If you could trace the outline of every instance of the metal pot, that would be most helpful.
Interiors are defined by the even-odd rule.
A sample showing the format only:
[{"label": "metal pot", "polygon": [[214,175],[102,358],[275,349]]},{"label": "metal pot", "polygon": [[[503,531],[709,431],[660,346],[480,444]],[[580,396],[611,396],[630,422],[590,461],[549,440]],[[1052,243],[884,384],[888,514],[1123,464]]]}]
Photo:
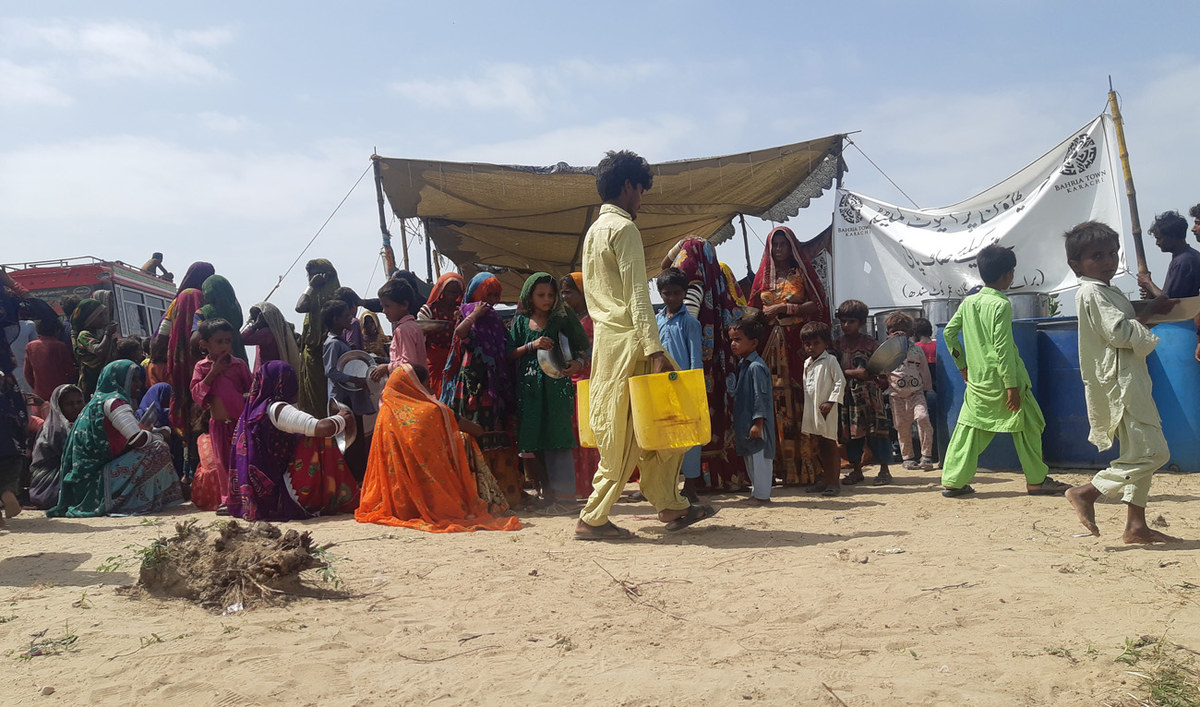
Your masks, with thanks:
[{"label": "metal pot", "polygon": [[1030,319],[1045,318],[1050,316],[1050,301],[1049,294],[1033,292],[1021,292],[1019,293],[1008,293],[1007,296],[1012,306],[1014,319]]},{"label": "metal pot", "polygon": [[934,298],[921,300],[922,307],[924,318],[928,319],[934,327],[946,324],[956,311],[961,303],[961,298]]},{"label": "metal pot", "polygon": [[887,328],[885,322],[887,317],[894,312],[903,312],[914,318],[923,317],[924,313],[922,309],[914,308],[897,308],[882,310],[877,312],[872,315],[872,319],[874,324],[873,336],[879,341],[883,341],[887,339]]}]

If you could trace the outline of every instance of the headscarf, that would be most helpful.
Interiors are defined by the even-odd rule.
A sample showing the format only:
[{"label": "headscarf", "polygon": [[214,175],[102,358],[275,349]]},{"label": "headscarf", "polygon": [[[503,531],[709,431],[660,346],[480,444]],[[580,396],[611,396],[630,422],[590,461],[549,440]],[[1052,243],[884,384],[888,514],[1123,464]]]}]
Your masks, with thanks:
[{"label": "headscarf", "polygon": [[287,482],[288,472],[300,435],[279,430],[268,417],[270,407],[277,402],[294,404],[298,399],[299,383],[294,368],[282,360],[265,361],[255,374],[246,405],[238,422],[233,439],[233,470],[236,481],[228,503],[230,514],[250,520],[261,519],[285,520],[311,517],[293,496]]},{"label": "headscarf", "polygon": [[729,265],[723,262],[719,263],[723,275],[725,279],[727,289],[733,297],[737,305],[742,306],[746,306],[746,299]]},{"label": "headscarf", "polygon": [[582,272],[572,272],[570,275],[575,287],[580,293],[584,293],[584,280]]},{"label": "headscarf", "polygon": [[112,313],[114,309],[112,303],[113,299],[111,291],[106,289],[97,289],[92,292],[91,297],[106,307]]},{"label": "headscarf", "polygon": [[[453,321],[465,294],[465,279],[457,273],[444,273],[435,283],[426,304],[421,306],[418,319],[425,319],[445,321]],[[444,350],[451,348],[453,341],[453,329],[448,329],[426,332],[426,341],[427,347],[436,347]],[[451,302],[443,302],[443,295],[446,288],[452,282],[457,283],[463,292],[458,299]]]},{"label": "headscarf", "polygon": [[373,434],[372,451],[356,516],[357,521],[412,528],[429,532],[457,532],[479,530],[517,530],[522,526],[516,517],[494,518],[480,498],[454,414],[421,386],[411,366],[401,365],[393,371],[381,396],[381,407]]},{"label": "headscarf", "polygon": [[732,294],[713,247],[707,240],[696,237],[688,237],[682,241],[673,265],[687,276],[690,285],[698,282],[703,291],[697,318],[701,326],[701,348],[707,393],[715,442],[708,445],[708,449],[726,450],[733,442],[732,414],[734,402],[731,381],[736,365],[728,340],[728,327],[734,321],[741,318],[742,310]]},{"label": "headscarf", "polygon": [[98,300],[89,298],[84,300],[77,306],[72,315],[71,320],[72,331],[77,334],[83,331],[91,329],[94,324],[100,320],[102,314],[107,313],[107,307]]},{"label": "headscarf", "polygon": [[819,313],[814,319],[829,323],[829,309],[823,286],[810,260],[805,257],[798,241],[792,230],[787,227],[779,226],[770,231],[762,258],[754,279],[749,300],[750,307],[761,307],[761,292],[774,288],[777,277],[782,273],[776,273],[771,250],[776,234],[784,236],[788,244],[792,259],[799,271],[804,283],[806,297],[818,305]]},{"label": "headscarf", "polygon": [[550,284],[555,292],[555,301],[550,310],[549,314],[550,318],[565,316],[565,306],[557,286],[557,280],[547,272],[537,272],[527,278],[522,287],[519,298],[519,303],[522,313],[531,316],[534,312],[532,300],[532,294],[538,284]]},{"label": "headscarf", "polygon": [[264,301],[253,305],[252,310],[258,309],[258,317],[261,321],[265,321],[275,340],[279,358],[290,365],[294,369],[298,369],[300,362],[299,351],[296,342],[293,325],[285,319],[281,311],[275,305]]},{"label": "headscarf", "polygon": [[[364,338],[364,350],[374,355],[384,357],[388,356],[389,339],[384,333],[376,314],[368,310],[364,310],[360,317]],[[374,338],[368,338],[366,331],[368,321],[374,322],[375,333]]]},{"label": "headscarf", "polygon": [[114,458],[106,427],[106,405],[113,400],[131,404],[131,390],[135,381],[144,380],[144,370],[137,364],[124,358],[108,364],[101,373],[93,396],[83,409],[73,425],[63,450],[61,462],[62,486],[58,503],[46,513],[52,517],[68,515],[79,517],[102,515],[106,507],[104,483],[101,477],[103,467]]},{"label": "headscarf", "polygon": [[490,295],[495,293],[498,297],[502,292],[502,284],[492,273],[482,272],[474,276],[467,286],[464,293],[464,300],[468,303],[474,303],[483,301]]},{"label": "headscarf", "polygon": [[61,461],[65,445],[73,424],[66,419],[61,410],[60,401],[62,395],[72,391],[82,395],[82,389],[69,383],[57,387],[50,396],[49,407],[50,411],[39,433],[34,446],[30,468],[30,500],[35,507],[48,508],[56,503],[61,485]]},{"label": "headscarf", "polygon": [[199,289],[186,289],[178,293],[168,312],[171,316],[171,327],[168,345],[168,378],[173,391],[180,391],[172,397],[170,416],[172,426],[183,434],[189,430],[194,403],[190,394],[190,383],[196,361],[193,359],[191,343],[192,324],[195,315],[205,303],[204,296]]},{"label": "headscarf", "polygon": [[[172,393],[171,384],[160,382],[151,386],[143,396],[137,410],[137,418],[154,427],[169,426],[169,409]],[[153,416],[147,419],[147,412],[153,410]]]},{"label": "headscarf", "polygon": [[205,303],[199,310],[203,319],[222,318],[228,321],[233,327],[233,339],[232,354],[243,360],[248,361],[244,345],[241,338],[240,333],[244,320],[242,311],[233,288],[225,277],[214,274],[205,280],[202,287]]},{"label": "headscarf", "polygon": [[177,294],[182,292],[187,289],[200,289],[206,279],[215,274],[215,269],[213,265],[207,262],[199,261],[193,263],[188,269],[183,278],[180,282],[177,289]]},{"label": "headscarf", "polygon": [[[488,371],[488,391],[496,407],[496,420],[505,423],[515,407],[512,368],[508,359],[509,339],[507,328],[495,309],[489,309],[487,313],[476,320],[467,338],[454,337],[454,342],[444,370],[441,397],[442,402],[453,407],[457,391],[458,376],[464,364],[477,359],[485,365]],[[502,290],[501,282],[491,273],[480,273],[471,280],[466,291],[468,300],[460,309],[460,319],[469,316],[489,294],[500,294]]]}]

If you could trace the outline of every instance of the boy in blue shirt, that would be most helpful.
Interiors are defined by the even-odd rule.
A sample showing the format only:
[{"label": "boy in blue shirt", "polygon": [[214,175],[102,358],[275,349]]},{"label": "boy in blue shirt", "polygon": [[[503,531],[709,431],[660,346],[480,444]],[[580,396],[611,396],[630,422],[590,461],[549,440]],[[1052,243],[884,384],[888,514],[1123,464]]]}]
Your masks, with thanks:
[{"label": "boy in blue shirt", "polygon": [[[687,276],[680,269],[672,267],[661,272],[656,279],[656,284],[664,306],[656,315],[661,343],[670,357],[674,359],[681,370],[699,369],[703,368],[701,328],[699,321],[688,312],[684,305],[688,284]],[[684,455],[681,470],[685,480],[682,495],[694,504],[698,503],[697,491],[701,484],[701,446],[695,446]]]},{"label": "boy in blue shirt", "polygon": [[731,351],[739,359],[734,397],[735,450],[743,459],[752,484],[752,495],[747,501],[755,505],[771,504],[770,496],[773,477],[773,463],[776,447],[776,432],[772,383],[770,371],[757,351],[760,342],[764,336],[764,328],[760,320],[743,318],[729,325],[729,336]]}]

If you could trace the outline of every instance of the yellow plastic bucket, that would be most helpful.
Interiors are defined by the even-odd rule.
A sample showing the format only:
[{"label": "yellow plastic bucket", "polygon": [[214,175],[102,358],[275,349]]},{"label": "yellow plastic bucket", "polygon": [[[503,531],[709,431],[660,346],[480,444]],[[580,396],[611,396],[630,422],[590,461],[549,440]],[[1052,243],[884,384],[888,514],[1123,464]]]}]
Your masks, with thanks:
[{"label": "yellow plastic bucket", "polygon": [[578,425],[578,435],[581,447],[596,448],[595,436],[590,425],[589,381],[585,379],[576,382],[576,401]]},{"label": "yellow plastic bucket", "polygon": [[709,443],[711,436],[711,425],[703,369],[691,370],[636,376],[629,379],[633,424],[638,445],[644,450],[657,450],[685,448]]}]

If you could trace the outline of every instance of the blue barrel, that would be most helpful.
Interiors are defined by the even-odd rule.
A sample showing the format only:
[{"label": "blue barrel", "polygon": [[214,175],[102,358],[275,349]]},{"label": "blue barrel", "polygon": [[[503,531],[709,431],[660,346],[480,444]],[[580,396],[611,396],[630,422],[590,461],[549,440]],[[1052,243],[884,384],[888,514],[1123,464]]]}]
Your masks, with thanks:
[{"label": "blue barrel", "polygon": [[[940,456],[944,460],[947,446],[962,407],[966,386],[945,344],[944,326],[938,326],[938,348],[935,381],[938,397],[938,409],[934,412]],[[1018,352],[1023,361],[1030,376],[1035,394],[1038,389],[1039,375],[1038,365],[1037,326],[1036,320],[1015,320],[1013,324],[1013,333]],[[979,457],[979,467],[995,470],[1007,470],[1020,469],[1020,463],[1010,435],[1001,433],[997,435],[989,446]]]},{"label": "blue barrel", "polygon": [[1034,389],[1046,421],[1043,443],[1044,458],[1050,467],[1104,469],[1118,455],[1115,448],[1101,453],[1088,439],[1090,430],[1079,363],[1078,336],[1078,321],[1073,317],[1037,320],[1039,385]]},{"label": "blue barrel", "polygon": [[1172,454],[1165,469],[1184,472],[1200,472],[1200,364],[1194,359],[1197,343],[1195,328],[1191,321],[1156,325],[1152,330],[1160,339],[1157,349],[1148,357],[1147,362],[1153,386],[1153,396],[1162,420],[1163,431]]}]

